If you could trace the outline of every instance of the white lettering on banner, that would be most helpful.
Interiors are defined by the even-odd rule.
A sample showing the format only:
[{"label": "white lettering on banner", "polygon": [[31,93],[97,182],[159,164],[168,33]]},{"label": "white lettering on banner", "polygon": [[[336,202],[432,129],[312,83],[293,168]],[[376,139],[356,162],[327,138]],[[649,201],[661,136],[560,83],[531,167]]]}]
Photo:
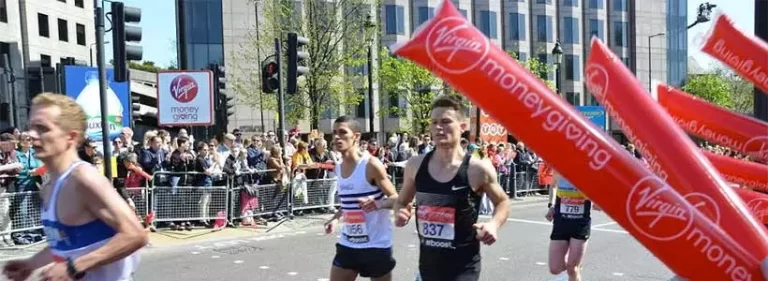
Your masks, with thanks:
[{"label": "white lettering on banner", "polygon": [[[101,131],[102,127],[101,126],[101,116],[94,116],[96,117],[87,120],[87,127],[86,131],[96,130],[97,131]],[[109,132],[113,132],[118,130],[116,124],[112,122],[108,122],[109,130]]]},{"label": "white lettering on banner", "polygon": [[753,60],[748,58],[742,58],[730,51],[724,39],[719,39],[715,44],[713,48],[716,53],[721,56],[721,60],[732,66],[732,68],[741,70],[741,72],[748,76],[758,84],[764,84],[765,87],[768,87],[768,75],[764,69],[760,65],[756,66]]},{"label": "white lettering on banner", "polygon": [[648,147],[646,143],[639,139],[632,129],[616,111],[612,103],[607,100],[607,93],[609,78],[607,72],[603,66],[595,63],[591,63],[585,68],[586,83],[588,88],[604,106],[606,110],[620,127],[630,141],[635,144],[636,148],[642,155],[652,170],[665,181],[668,179],[668,174],[658,162],[657,155],[653,154]]},{"label": "white lettering on banner", "polygon": [[182,121],[187,122],[194,122],[198,121],[198,115],[199,107],[192,106],[184,107],[179,107],[175,106],[170,108],[171,110],[173,120],[176,122]]},{"label": "white lettering on banner", "polygon": [[701,211],[701,213],[711,219],[715,224],[719,225],[721,217],[719,207],[714,200],[710,197],[702,193],[695,192],[691,192],[683,196],[693,207]]},{"label": "white lettering on banner", "polygon": [[[745,264],[756,263],[741,247],[731,249],[739,256],[735,257],[725,252],[724,246],[719,244],[693,224],[693,215],[695,211],[690,204],[682,205],[665,201],[661,194],[675,192],[672,188],[654,176],[649,176],[639,180],[632,188],[628,197],[626,207],[626,214],[631,225],[643,235],[653,240],[666,242],[676,240],[687,234],[682,242],[691,243],[694,248],[698,250],[715,266],[722,269],[735,280],[753,280]],[[663,222],[665,227],[659,226]]]},{"label": "white lettering on banner", "polygon": [[759,159],[764,159],[768,160],[768,136],[756,136],[749,140],[744,144],[744,150],[747,155]]},{"label": "white lettering on banner", "polygon": [[[427,43],[426,48],[428,56],[433,63],[443,71],[454,74],[460,74],[465,73],[473,69],[487,56],[489,48],[488,39],[484,36],[479,36],[473,32],[474,27],[466,22],[462,17],[448,17],[440,21],[432,28],[427,36]],[[479,57],[477,60],[467,60],[455,55],[460,52],[466,52]]]},{"label": "white lettering on banner", "polygon": [[743,186],[746,186],[755,188],[763,190],[768,190],[768,184],[764,181],[754,180],[750,180],[740,177],[738,177],[730,175],[722,174],[722,175],[726,181]]},{"label": "white lettering on banner", "polygon": [[526,107],[531,110],[531,119],[543,118],[542,126],[546,131],[553,132],[557,132],[563,134],[567,140],[572,141],[578,150],[586,152],[590,158],[589,167],[595,170],[599,170],[603,169],[612,157],[605,149],[600,147],[596,139],[602,137],[593,134],[578,127],[570,117],[567,117],[565,113],[555,109],[553,106],[544,104],[544,100],[542,97],[547,93],[540,93],[530,90],[529,86],[519,81],[517,77],[507,71],[495,60],[488,58],[482,66],[481,70],[497,83],[511,95],[517,95],[517,99]]},{"label": "white lettering on banner", "polygon": [[725,134],[718,133],[717,131],[712,130],[704,124],[699,124],[697,120],[688,120],[677,116],[673,116],[673,120],[681,127],[685,129],[689,132],[694,133],[705,139],[723,146],[729,147],[736,150],[744,152],[749,156],[758,159],[768,159],[768,136],[755,136],[745,142],[741,142]]},{"label": "white lettering on banner", "polygon": [[768,199],[760,198],[756,198],[747,203],[748,207],[760,222],[764,222],[766,217],[767,219],[768,217]]}]

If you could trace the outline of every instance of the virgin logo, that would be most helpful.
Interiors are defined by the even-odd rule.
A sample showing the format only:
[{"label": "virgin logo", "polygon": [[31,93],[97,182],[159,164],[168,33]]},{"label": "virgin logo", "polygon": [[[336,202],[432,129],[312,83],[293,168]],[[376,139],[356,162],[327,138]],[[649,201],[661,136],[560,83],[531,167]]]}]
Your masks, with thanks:
[{"label": "virgin logo", "polygon": [[749,140],[744,144],[744,149],[748,156],[755,158],[755,159],[768,160],[768,136],[756,136]]},{"label": "virgin logo", "polygon": [[701,193],[693,192],[685,195],[684,198],[696,209],[705,216],[711,220],[719,226],[721,217],[719,207],[714,200],[710,197]]},{"label": "virgin logo", "polygon": [[602,102],[606,97],[609,82],[609,78],[608,74],[606,70],[603,66],[593,63],[589,63],[585,70],[586,82],[588,90],[600,101]]},{"label": "virgin logo", "polygon": [[170,84],[170,92],[172,97],[177,101],[181,103],[187,103],[195,99],[198,92],[198,86],[196,81],[191,77],[187,75],[179,75],[172,80]]},{"label": "virgin logo", "polygon": [[691,205],[687,204],[683,201],[675,201],[675,191],[655,176],[648,176],[638,181],[632,188],[628,197],[626,207],[626,213],[630,223],[636,230],[651,239],[658,241],[669,241],[674,240],[682,236],[693,225],[693,209]]},{"label": "virgin logo", "polygon": [[758,198],[750,201],[747,205],[748,207],[756,217],[758,221],[763,222],[764,222],[767,217],[768,219],[768,200],[762,198]]},{"label": "virgin logo", "polygon": [[426,48],[428,56],[432,63],[442,71],[453,74],[462,74],[471,70],[481,63],[487,55],[489,50],[489,43],[486,37],[476,29],[462,17],[448,17],[439,21],[432,27],[427,36],[427,43]]}]

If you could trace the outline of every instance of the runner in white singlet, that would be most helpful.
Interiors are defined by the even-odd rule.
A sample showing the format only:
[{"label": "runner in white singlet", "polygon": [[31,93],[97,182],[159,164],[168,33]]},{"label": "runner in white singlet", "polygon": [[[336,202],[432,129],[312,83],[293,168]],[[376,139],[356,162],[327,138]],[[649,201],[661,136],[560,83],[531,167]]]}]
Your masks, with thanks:
[{"label": "runner in white singlet", "polygon": [[355,281],[357,276],[368,277],[376,281],[392,281],[391,271],[397,265],[392,254],[392,233],[393,229],[389,211],[398,197],[393,185],[387,176],[384,166],[379,160],[368,153],[363,153],[356,144],[360,138],[360,125],[352,118],[341,116],[334,123],[334,145],[342,155],[342,161],[336,167],[338,193],[341,200],[341,209],[326,224],[326,233],[333,232],[333,222],[342,217],[341,234],[338,241],[331,271],[330,281]]},{"label": "runner in white singlet", "polygon": [[82,109],[72,98],[60,94],[44,93],[33,98],[30,116],[30,134],[37,157],[44,162],[53,180],[43,185],[41,190],[42,204],[41,216],[49,246],[28,259],[8,261],[3,269],[4,273],[9,279],[17,281],[26,280],[33,271],[42,267],[41,280],[129,281],[139,262],[136,252],[148,242],[148,236],[136,219],[132,210],[111,185],[110,181],[94,167],[80,160],[76,149],[83,142],[86,125],[86,116]]}]

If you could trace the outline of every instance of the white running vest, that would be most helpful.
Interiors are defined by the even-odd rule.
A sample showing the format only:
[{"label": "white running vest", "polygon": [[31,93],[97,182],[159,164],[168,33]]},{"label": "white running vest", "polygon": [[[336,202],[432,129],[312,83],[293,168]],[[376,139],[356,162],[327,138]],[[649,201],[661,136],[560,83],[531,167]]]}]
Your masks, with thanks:
[{"label": "white running vest", "polygon": [[[58,221],[57,208],[58,195],[67,178],[76,167],[88,163],[80,161],[72,164],[52,185],[52,191],[47,204],[43,203],[41,210],[42,221],[51,253],[56,261],[63,261],[67,258],[75,259],[92,252],[105,245],[114,236],[115,232],[110,226],[98,219],[82,225],[73,226],[64,224]],[[129,281],[138,265],[140,260],[138,252],[129,256],[104,266],[87,271],[85,276],[77,281]]]},{"label": "white running vest", "polygon": [[338,190],[341,201],[341,234],[338,243],[343,246],[360,249],[365,248],[391,248],[392,244],[392,223],[390,219],[390,212],[386,209],[380,209],[366,214],[360,207],[358,199],[368,197],[378,201],[386,199],[386,197],[379,188],[370,184],[366,176],[366,169],[370,155],[364,152],[363,155],[357,163],[353,172],[347,179],[343,177],[341,171],[341,165],[348,165],[353,163],[341,163],[336,166],[336,170]]}]

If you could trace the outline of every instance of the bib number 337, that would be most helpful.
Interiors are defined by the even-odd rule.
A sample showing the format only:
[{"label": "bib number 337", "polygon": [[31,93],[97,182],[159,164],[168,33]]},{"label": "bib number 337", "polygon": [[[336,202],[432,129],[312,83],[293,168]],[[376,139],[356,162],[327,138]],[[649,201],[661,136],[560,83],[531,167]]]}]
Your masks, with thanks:
[{"label": "bib number 337", "polygon": [[367,236],[367,227],[364,212],[362,211],[352,211],[348,212],[345,212],[344,217],[343,232],[345,235],[354,237]]},{"label": "bib number 337", "polygon": [[420,206],[417,211],[418,221],[418,229],[421,236],[428,238],[447,240],[453,240],[455,235],[455,231],[454,227],[455,223],[455,209],[450,207]]}]

